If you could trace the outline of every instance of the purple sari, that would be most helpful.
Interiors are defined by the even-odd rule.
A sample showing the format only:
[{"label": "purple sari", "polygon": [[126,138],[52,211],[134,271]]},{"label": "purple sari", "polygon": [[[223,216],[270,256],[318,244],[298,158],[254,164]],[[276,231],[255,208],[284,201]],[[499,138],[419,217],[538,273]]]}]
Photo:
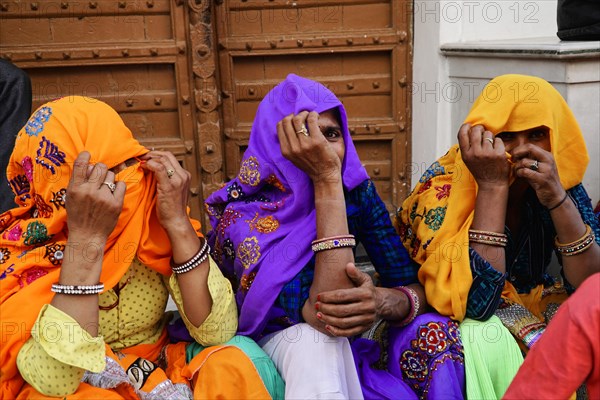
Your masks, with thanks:
[{"label": "purple sari", "polygon": [[365,399],[463,399],[466,393],[463,349],[457,323],[436,313],[427,313],[417,317],[412,323],[405,327],[387,327],[381,336],[376,335],[376,340],[358,339],[351,343]]},{"label": "purple sari", "polygon": [[343,185],[348,190],[352,190],[369,177],[361,164],[350,136],[344,107],[334,94],[322,84],[291,74],[286,79],[269,92],[260,104],[251,131],[249,143],[237,177],[207,199],[206,208],[214,229],[209,241],[213,249],[213,257],[225,275],[234,282],[239,313],[239,324],[238,333],[259,340],[268,322],[280,316],[274,305],[280,291],[308,262],[313,255],[309,245],[316,237],[316,216],[312,183],[307,175],[282,156],[276,130],[277,123],[286,116],[304,111],[322,112],[335,108],[339,110],[342,133],[346,148],[342,168]]},{"label": "purple sari", "polygon": [[[338,108],[345,147],[345,155],[342,166],[342,178],[345,189],[350,192],[369,177],[359,159],[348,130],[347,116],[344,107],[332,92],[319,83],[291,74],[268,94],[260,104],[252,128],[249,143],[237,177],[207,199],[206,206],[214,230],[209,236],[213,258],[233,284],[239,312],[238,334],[248,336],[258,341],[263,335],[285,328],[277,322],[286,319],[285,313],[277,304],[277,299],[283,287],[295,277],[309,262],[313,255],[309,245],[316,237],[316,216],[312,183],[307,175],[282,156],[276,131],[276,124],[287,115],[307,110],[321,112]],[[461,398],[464,385],[464,367],[462,361],[462,349],[456,324],[437,314],[425,314],[405,328],[391,328],[386,331],[389,344],[384,344],[389,362],[380,370],[374,366],[379,358],[379,342],[362,339],[354,340],[353,349],[358,371],[366,398]]]}]

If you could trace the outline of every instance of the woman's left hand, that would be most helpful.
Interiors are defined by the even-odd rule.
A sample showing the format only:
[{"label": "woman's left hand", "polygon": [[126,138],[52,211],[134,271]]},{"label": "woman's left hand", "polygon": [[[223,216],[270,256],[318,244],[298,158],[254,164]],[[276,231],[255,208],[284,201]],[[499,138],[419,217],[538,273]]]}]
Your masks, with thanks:
[{"label": "woman's left hand", "polygon": [[144,162],[140,165],[146,170],[153,172],[157,181],[157,204],[156,206],[158,218],[160,223],[167,232],[189,222],[187,212],[187,208],[191,179],[191,175],[187,170],[183,169],[175,157],[171,152],[161,151],[151,151],[139,158]]},{"label": "woman's left hand", "polygon": [[346,273],[356,287],[348,289],[341,289],[320,293],[315,307],[317,311],[317,318],[324,323],[328,332],[335,336],[350,337],[364,332],[370,328],[377,319],[377,315],[378,293],[369,275],[360,271],[354,264],[351,263],[346,266]]},{"label": "woman's left hand", "polygon": [[513,168],[516,176],[526,180],[535,191],[538,199],[542,205],[548,208],[552,207],[557,204],[564,198],[565,192],[561,184],[554,158],[552,154],[536,145],[527,143],[516,148],[512,151],[512,155],[514,164]]}]

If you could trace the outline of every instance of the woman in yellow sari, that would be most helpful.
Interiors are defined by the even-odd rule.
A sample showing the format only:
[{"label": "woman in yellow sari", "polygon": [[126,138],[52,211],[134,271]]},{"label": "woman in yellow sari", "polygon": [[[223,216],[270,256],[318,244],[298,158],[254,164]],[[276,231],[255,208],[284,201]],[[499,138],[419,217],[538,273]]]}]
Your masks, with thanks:
[{"label": "woman in yellow sari", "polygon": [[[98,100],[80,97],[66,97],[41,106],[18,135],[6,174],[19,206],[0,215],[0,314],[2,318],[0,396],[5,399],[56,396],[67,398],[213,398],[217,396],[266,398],[270,395],[251,361],[235,346],[218,346],[234,336],[237,326],[237,312],[230,285],[208,255],[209,247],[199,233],[200,224],[188,218],[186,206],[190,177],[171,153],[147,150],[137,142],[114,110]],[[174,298],[183,320],[196,342],[209,347],[192,359],[186,359],[186,343],[169,344],[165,308],[169,294]]]},{"label": "woman in yellow sari", "polygon": [[[536,77],[506,74],[490,81],[475,102],[458,135],[458,143],[426,171],[397,213],[396,226],[408,251],[420,265],[419,278],[425,288],[428,301],[441,314],[462,322],[461,327],[467,376],[467,393],[469,398],[501,398],[522,360],[515,343],[498,320],[510,331],[524,349],[533,346],[543,332],[547,322],[570,291],[598,269],[600,229],[593,213],[590,199],[581,184],[589,158],[579,126],[564,99],[548,82]],[[547,273],[553,249],[558,254],[567,283]],[[486,371],[495,368],[500,372]]]}]

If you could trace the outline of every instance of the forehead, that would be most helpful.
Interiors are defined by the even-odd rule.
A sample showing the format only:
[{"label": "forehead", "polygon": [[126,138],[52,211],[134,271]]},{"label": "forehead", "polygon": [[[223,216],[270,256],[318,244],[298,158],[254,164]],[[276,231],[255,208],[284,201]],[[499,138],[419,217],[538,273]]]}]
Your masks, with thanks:
[{"label": "forehead", "polygon": [[339,120],[339,112],[336,107],[325,111],[319,114],[319,125],[324,126],[331,126],[340,128],[341,124]]}]

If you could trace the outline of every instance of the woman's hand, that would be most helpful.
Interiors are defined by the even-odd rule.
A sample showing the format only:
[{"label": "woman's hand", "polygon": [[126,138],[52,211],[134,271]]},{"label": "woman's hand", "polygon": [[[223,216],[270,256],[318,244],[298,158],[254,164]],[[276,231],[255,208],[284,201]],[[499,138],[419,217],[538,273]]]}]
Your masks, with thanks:
[{"label": "woman's hand", "polygon": [[534,189],[539,200],[542,205],[548,208],[552,207],[559,203],[565,196],[565,191],[561,185],[555,161],[551,153],[531,143],[527,143],[517,147],[512,151],[515,175],[520,178],[525,179],[530,186]]},{"label": "woman's hand", "polygon": [[341,177],[341,160],[322,133],[318,125],[319,113],[304,111],[296,115],[290,114],[277,123],[277,131],[283,156],[289,160],[308,175],[314,183],[330,181],[339,181]]},{"label": "woman's hand", "polygon": [[189,223],[187,212],[187,208],[191,178],[191,174],[180,166],[179,162],[171,152],[159,151],[151,151],[139,158],[143,161],[141,165],[145,170],[151,171],[155,175],[157,182],[157,204],[156,206],[158,218],[161,225],[168,232],[176,230],[182,226]]},{"label": "woman's hand", "polygon": [[485,188],[501,186],[508,186],[510,182],[511,167],[505,153],[505,146],[500,138],[494,138],[492,132],[488,131],[481,125],[472,126],[468,124],[463,124],[460,129],[458,135],[458,140],[463,160],[480,188]]},{"label": "woman's hand", "polygon": [[350,337],[364,332],[370,328],[378,318],[378,305],[380,302],[377,289],[373,284],[371,277],[367,274],[360,271],[353,263],[349,263],[346,267],[346,272],[349,278],[356,287],[347,289],[342,289],[325,292],[319,294],[315,307],[317,311],[317,318],[322,322],[329,333],[336,336]]},{"label": "woman's hand", "polygon": [[[126,187],[125,183],[121,181],[115,182],[115,174],[109,170],[105,164],[99,163],[90,166],[90,153],[86,151],[80,153],[74,163],[73,173],[67,189],[67,199],[66,203],[67,219],[70,240],[83,241],[96,241],[103,251],[105,241],[112,232],[116,225],[122,209]],[[114,190],[110,188],[114,185]]]}]

